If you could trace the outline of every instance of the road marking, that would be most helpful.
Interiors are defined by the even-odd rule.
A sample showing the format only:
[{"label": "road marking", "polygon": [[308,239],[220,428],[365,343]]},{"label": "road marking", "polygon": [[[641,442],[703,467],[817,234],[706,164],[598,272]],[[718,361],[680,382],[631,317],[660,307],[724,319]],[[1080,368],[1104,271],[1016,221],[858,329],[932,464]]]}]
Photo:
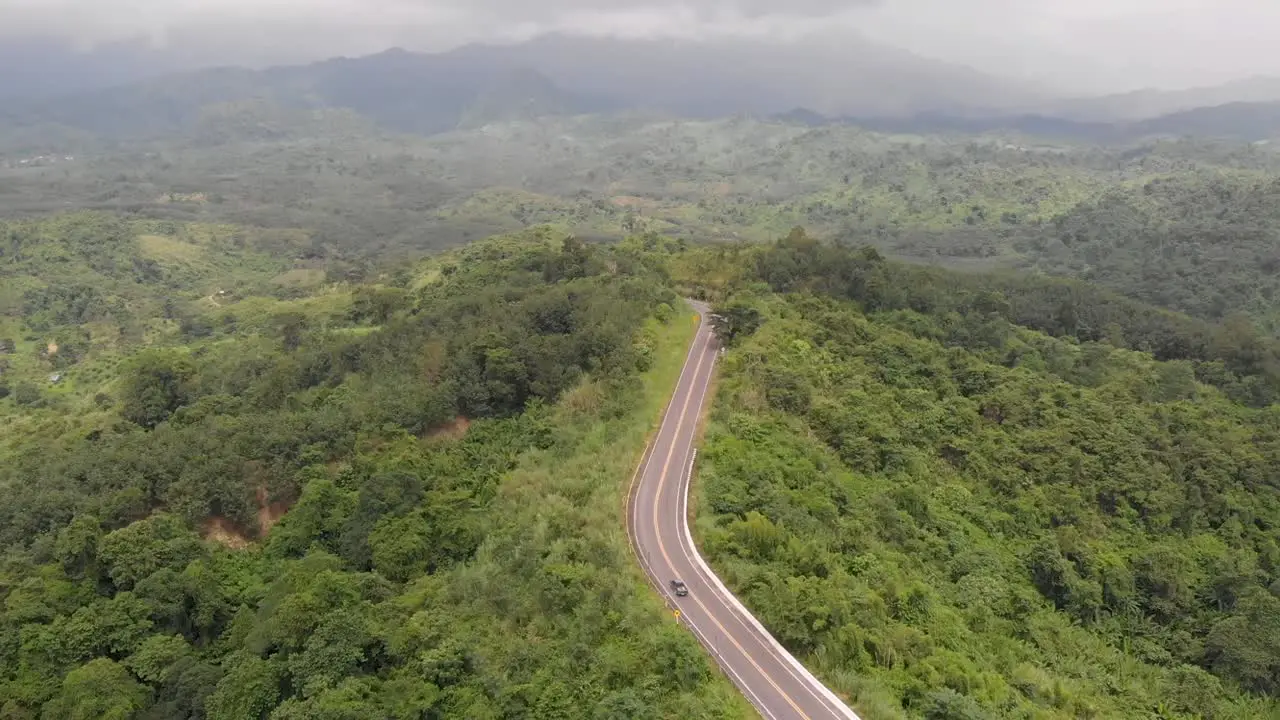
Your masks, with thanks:
[{"label": "road marking", "polygon": [[[682,473],[679,502],[681,517],[681,551],[697,575],[710,582],[715,599],[746,631],[751,641],[761,643],[764,654],[782,662],[787,673],[817,699],[824,710],[835,710],[837,716],[852,720],[861,720],[818,679],[785,650],[720,580],[701,557],[689,531],[687,503],[692,470],[698,452],[691,447],[686,463],[688,472]],[[636,531],[639,519],[636,492],[641,476],[646,473],[677,399],[692,366],[696,376],[701,370],[710,338],[699,344],[696,333],[677,381],[677,389],[664,411],[660,429],[646,449],[629,484],[628,516],[633,522],[627,523],[633,551],[645,572],[664,599],[664,604],[680,618],[679,611],[673,607],[674,600],[665,589],[666,579],[655,572],[649,550],[641,549]],[[779,719],[689,617],[684,623],[757,709],[768,720]],[[795,704],[773,681],[709,611],[705,604],[695,598],[696,602],[739,651],[795,708]],[[690,397],[686,397],[668,455],[668,464],[674,452],[674,445],[687,412],[693,389],[689,388]],[[710,388],[705,384],[697,393],[699,411]],[[674,568],[658,533],[658,543],[668,563]],[[660,489],[670,468],[664,467]],[[658,508],[655,504],[655,531],[659,527],[656,521]],[[689,362],[700,352],[697,364]],[[700,316],[706,314],[692,302]],[[712,370],[716,360],[712,356]]]},{"label": "road marking", "polygon": [[[674,408],[678,390],[690,368],[690,362],[698,348],[696,333],[677,382],[677,389],[664,412],[658,432],[650,442],[631,481],[628,493],[628,517],[638,521],[639,517],[635,503],[635,490],[637,483],[648,467],[661,435],[661,431]],[[753,706],[768,720],[779,720],[738,672],[710,642],[694,622],[686,618],[685,624],[712,657],[716,659],[722,670],[727,673]],[[654,570],[648,550],[640,548],[635,528],[640,525],[629,521],[627,531],[632,540],[632,549],[644,571],[662,596],[667,607],[671,607],[663,588],[663,579]]]},{"label": "road marking", "polygon": [[718,589],[716,597],[722,601],[727,598],[726,609],[749,634],[754,630],[762,638],[765,651],[783,663],[788,673],[805,688],[819,702],[842,717],[852,720],[861,720],[858,716],[833,694],[829,688],[799,663],[739,601],[701,557],[693,540],[687,520],[689,516],[687,506],[692,474],[698,451],[691,447],[681,497],[681,516],[686,520],[682,525],[684,532],[682,550],[686,558],[704,580]]},{"label": "road marking", "polygon": [[777,716],[767,707],[754,690],[715,648],[695,624],[686,619],[687,626],[707,651],[711,655],[720,661],[721,669],[731,676],[739,688],[747,697],[749,702],[763,715],[769,720],[778,720]]},{"label": "road marking", "polygon": [[[782,663],[787,673],[808,691],[819,704],[848,720],[862,720],[847,705],[834,695],[829,688],[806,668],[776,640],[724,584],[702,558],[692,537],[688,522],[689,516],[687,506],[693,468],[697,453],[696,448],[690,447],[686,472],[681,475],[682,486],[678,488],[682,534],[682,550],[685,557],[703,579],[720,591],[715,595],[728,612],[749,635],[758,634],[764,651]],[[695,410],[701,418],[700,410],[710,387],[709,381],[700,388]]]},{"label": "road marking", "polygon": [[[670,447],[660,473],[654,502],[653,521],[656,542],[668,567],[674,567],[661,536],[658,499],[661,499],[670,465],[687,413],[689,403],[694,393],[691,387],[685,397],[670,444]],[[804,720],[812,720],[798,705],[751,656],[718,620],[697,596],[689,595],[720,630],[724,636],[795,711]],[[705,348],[700,351],[693,375],[695,383],[706,356]],[[705,346],[710,336],[699,342]]]},{"label": "road marking", "polygon": [[[686,359],[682,366],[672,398],[664,408],[657,431],[652,434],[628,486],[627,501],[624,513],[627,526],[628,537],[632,535],[632,523],[628,521],[634,514],[635,489],[643,474],[647,469],[667,421],[675,404],[675,397],[689,370],[691,361],[697,349],[697,331],[695,337],[686,355]],[[638,542],[632,542],[633,554],[639,558],[641,551]],[[697,324],[701,322],[702,315],[699,311],[693,318]]]}]

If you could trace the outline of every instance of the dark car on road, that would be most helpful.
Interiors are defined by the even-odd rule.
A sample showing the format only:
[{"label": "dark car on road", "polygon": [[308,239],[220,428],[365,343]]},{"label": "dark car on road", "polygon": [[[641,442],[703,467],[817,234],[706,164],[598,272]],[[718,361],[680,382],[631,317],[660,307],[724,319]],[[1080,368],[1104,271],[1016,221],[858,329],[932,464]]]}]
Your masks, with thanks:
[{"label": "dark car on road", "polygon": [[677,596],[683,597],[688,595],[688,588],[683,582],[677,579],[673,579],[671,582],[671,586],[674,593]]}]

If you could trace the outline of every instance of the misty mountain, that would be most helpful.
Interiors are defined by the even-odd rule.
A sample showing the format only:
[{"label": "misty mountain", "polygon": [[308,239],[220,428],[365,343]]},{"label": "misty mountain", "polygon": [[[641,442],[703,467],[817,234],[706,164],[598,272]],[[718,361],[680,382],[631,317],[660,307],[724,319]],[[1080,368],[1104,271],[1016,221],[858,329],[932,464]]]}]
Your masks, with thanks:
[{"label": "misty mountain", "polygon": [[877,132],[905,134],[964,134],[1009,133],[1048,139],[1097,143],[1124,143],[1160,137],[1193,137],[1248,141],[1280,140],[1280,102],[1266,103],[1234,103],[1167,114],[1135,122],[1094,122],[1037,114],[973,116],[933,112],[919,113],[905,117],[865,117],[851,116],[831,117],[806,108],[798,108],[770,116],[779,121],[817,127],[827,125],[853,125]]},{"label": "misty mountain", "polygon": [[897,116],[926,111],[977,113],[1023,105],[1045,99],[1038,90],[1012,80],[993,77],[962,66],[932,60],[843,34],[792,42],[738,39],[691,41],[669,39],[639,40],[551,35],[515,45],[472,45],[453,51],[448,55],[484,65],[496,63],[532,68],[573,91],[612,96],[628,106],[663,111],[687,117],[720,117],[739,113],[774,114],[800,106],[829,115],[853,114]]},{"label": "misty mountain", "polygon": [[186,132],[234,114],[252,131],[256,112],[261,126],[273,123],[284,130],[291,123],[305,123],[321,110],[349,110],[393,131],[430,134],[487,122],[560,114],[606,110],[612,107],[607,101],[564,91],[535,71],[486,63],[475,63],[444,55],[425,55],[395,50],[357,59],[336,59],[307,65],[255,70],[220,68],[179,74],[122,86],[9,105],[3,116],[9,125],[24,127],[43,125],[63,126],[112,138],[139,138]]},{"label": "misty mountain", "polygon": [[45,98],[95,90],[142,81],[197,67],[192,61],[172,51],[156,50],[140,42],[112,43],[81,52],[60,39],[6,37],[0,44],[0,100]]},{"label": "misty mountain", "polygon": [[1131,125],[1131,131],[1149,135],[1170,135],[1231,138],[1252,141],[1260,141],[1280,138],[1280,102],[1246,103],[1242,102],[1194,109],[1170,114]]},{"label": "misty mountain", "polygon": [[[771,114],[802,105],[823,113],[898,116],[931,111],[970,115],[1042,99],[1031,89],[962,67],[921,58],[906,52],[848,38],[811,39],[806,42],[627,40],[547,35],[518,45],[470,45],[439,55],[393,50],[371,56],[257,70],[226,68],[183,73],[50,98],[58,82],[46,88],[41,99],[9,102],[8,123],[30,126],[50,123],[109,136],[147,136],[184,129],[221,105],[250,101],[298,111],[337,108],[354,111],[398,132],[434,133],[489,121],[554,114],[643,109],[689,117],[716,117],[737,114]],[[121,66],[115,74],[85,75],[85,85],[127,77],[142,70]]]},{"label": "misty mountain", "polygon": [[305,66],[274,68],[261,73],[272,87],[289,89],[286,95],[292,101],[307,97],[317,105],[351,109],[392,130],[428,134],[497,121],[552,115],[584,113],[614,109],[617,105],[607,98],[564,89],[535,69],[501,62],[475,62],[448,54],[438,55],[419,54],[397,49],[356,59],[335,59]]},{"label": "misty mountain", "polygon": [[1280,77],[1255,77],[1214,86],[1172,91],[1149,89],[1097,97],[1075,98],[1054,101],[1035,107],[1036,112],[1081,121],[1114,122],[1136,122],[1190,110],[1239,103],[1255,103],[1280,102]]},{"label": "misty mountain", "polygon": [[[1022,107],[1049,101],[1042,91],[1016,81],[989,76],[966,67],[933,60],[844,33],[795,41],[753,39],[687,40],[636,40],[551,34],[518,44],[475,44],[434,56],[407,52],[306,65],[316,74],[350,78],[385,65],[400,71],[432,72],[428,66],[447,67],[464,83],[476,73],[525,68],[541,73],[569,92],[614,97],[629,106],[644,107],[694,117],[712,117],[740,113],[774,113],[802,105],[829,114],[903,115],[924,111],[975,112]],[[143,43],[123,43],[84,53],[54,42],[8,42],[0,52],[0,98],[58,96],[130,84],[198,66],[208,51],[199,47],[152,49]],[[300,70],[296,67],[272,70],[274,76],[299,74]]]},{"label": "misty mountain", "polygon": [[[1273,103],[1237,103],[1184,110],[1138,120],[1091,120],[1090,115],[1138,113],[1098,98],[1092,110],[1078,105],[1071,113],[1021,112],[1014,109],[1047,102],[1031,88],[871,43],[812,39],[805,42],[632,40],[549,36],[514,45],[470,45],[442,54],[419,54],[396,49],[369,56],[258,70],[224,68],[173,74],[115,87],[27,101],[10,100],[0,111],[0,123],[32,132],[82,132],[110,138],[140,138],[185,133],[217,142],[228,137],[273,139],[306,132],[317,122],[329,129],[333,122],[373,123],[391,131],[431,134],[493,122],[546,116],[642,110],[693,118],[756,115],[809,125],[837,122],[897,133],[981,133],[994,131],[1095,142],[1120,142],[1153,135],[1196,135],[1258,140],[1280,135],[1280,112]],[[1229,90],[1266,97],[1270,85],[1261,79]],[[1176,96],[1184,103],[1198,96],[1190,91]]]}]

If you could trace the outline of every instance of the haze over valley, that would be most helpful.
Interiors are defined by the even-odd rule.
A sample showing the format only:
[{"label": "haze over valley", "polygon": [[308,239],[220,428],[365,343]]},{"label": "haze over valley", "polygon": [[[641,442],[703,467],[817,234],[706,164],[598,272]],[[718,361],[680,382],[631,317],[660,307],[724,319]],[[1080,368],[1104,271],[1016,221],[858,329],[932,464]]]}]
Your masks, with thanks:
[{"label": "haze over valley", "polygon": [[0,717],[139,720],[784,718],[888,720],[1250,719],[1280,716],[1280,174],[1280,57],[1271,51],[1280,11],[1249,0],[792,1],[226,0],[207,2],[0,0],[0,533]]}]

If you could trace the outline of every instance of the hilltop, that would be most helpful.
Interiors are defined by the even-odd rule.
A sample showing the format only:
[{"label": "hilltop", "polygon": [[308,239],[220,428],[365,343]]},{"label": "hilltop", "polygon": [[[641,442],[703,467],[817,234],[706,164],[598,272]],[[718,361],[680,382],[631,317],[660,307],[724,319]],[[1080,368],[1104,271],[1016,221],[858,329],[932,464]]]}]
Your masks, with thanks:
[{"label": "hilltop", "polygon": [[[491,240],[361,281],[327,280],[278,299],[244,279],[232,295],[186,301],[214,272],[183,276],[175,300],[188,316],[180,327],[145,302],[167,295],[167,268],[130,286],[111,272],[80,274],[85,287],[124,288],[149,332],[102,345],[100,302],[81,306],[87,314],[51,315],[43,308],[12,308],[2,321],[23,339],[11,358],[18,385],[0,395],[0,487],[7,497],[0,518],[0,714],[72,717],[322,717],[336,712],[393,717],[496,717],[513,712],[552,715],[741,717],[746,706],[648,591],[617,524],[624,486],[677,375],[694,323],[670,290],[632,248],[591,248],[544,231]],[[153,256],[158,247],[186,262],[201,249],[212,272],[227,249],[198,242],[202,228],[175,224],[157,241],[154,227],[122,227],[109,257],[127,265]],[[109,221],[73,217],[22,228],[25,263],[81,250]],[[92,341],[73,358],[56,349],[67,379],[51,386],[27,367],[50,359],[24,339],[51,321]]]},{"label": "hilltop", "polygon": [[1277,341],[1202,325],[1204,346],[1186,334],[1199,323],[1082,286],[1035,279],[950,273],[888,262],[869,248],[832,249],[798,231],[770,246],[720,254],[717,277],[690,265],[678,277],[720,299],[721,334],[730,345],[699,467],[697,536],[718,572],[780,640],[872,720],[929,718],[1270,717],[1275,715],[1276,572],[1274,539],[1277,490],[1267,468],[1280,440],[1275,411]]}]

